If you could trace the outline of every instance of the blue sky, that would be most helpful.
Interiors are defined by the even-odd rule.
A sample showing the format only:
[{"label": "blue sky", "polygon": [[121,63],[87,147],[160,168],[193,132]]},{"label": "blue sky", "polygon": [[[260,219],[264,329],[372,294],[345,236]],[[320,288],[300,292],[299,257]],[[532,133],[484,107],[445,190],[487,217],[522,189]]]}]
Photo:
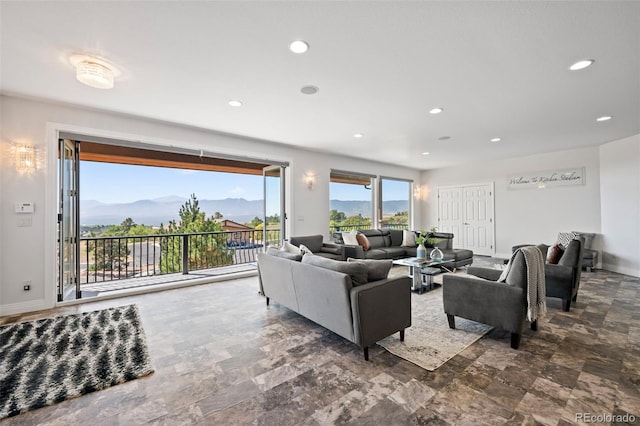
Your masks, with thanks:
[{"label": "blue sky", "polygon": [[[95,200],[105,203],[126,203],[146,199],[152,199],[170,196],[179,196],[188,199],[193,192],[200,199],[212,200],[230,198],[243,198],[249,200],[263,200],[263,177],[258,175],[250,175],[144,166],[138,166],[82,161],[80,166],[81,174],[81,200]],[[330,199],[347,200],[371,200],[371,191],[359,186],[332,183],[330,189]],[[408,187],[406,182],[384,181],[383,196],[385,200],[408,199]]]}]

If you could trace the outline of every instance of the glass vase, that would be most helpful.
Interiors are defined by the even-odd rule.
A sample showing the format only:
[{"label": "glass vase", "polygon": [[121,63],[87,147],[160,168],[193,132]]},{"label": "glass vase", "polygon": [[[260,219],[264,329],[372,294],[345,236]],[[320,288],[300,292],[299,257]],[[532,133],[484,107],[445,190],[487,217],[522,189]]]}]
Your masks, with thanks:
[{"label": "glass vase", "polygon": [[431,251],[430,256],[430,258],[433,260],[442,260],[443,258],[443,254],[441,250],[437,247],[436,247]]}]

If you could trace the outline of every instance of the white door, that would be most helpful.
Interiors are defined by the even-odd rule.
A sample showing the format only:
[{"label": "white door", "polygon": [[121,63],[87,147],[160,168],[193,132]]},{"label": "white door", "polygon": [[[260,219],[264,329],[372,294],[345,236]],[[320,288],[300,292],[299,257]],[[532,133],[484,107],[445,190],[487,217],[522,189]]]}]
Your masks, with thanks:
[{"label": "white door", "polygon": [[458,248],[463,247],[462,238],[462,226],[463,222],[462,217],[462,187],[438,188],[438,231],[452,233],[454,234],[453,247]]},{"label": "white door", "polygon": [[476,254],[483,255],[493,255],[493,203],[491,185],[478,185],[476,186],[466,186],[462,188],[464,207],[463,217],[464,237],[464,248],[471,250]]},{"label": "white door", "polygon": [[438,188],[438,230],[444,232],[454,233],[453,247],[472,250],[474,254],[490,256],[494,254],[493,189],[493,184],[479,184],[475,185],[453,186]]}]

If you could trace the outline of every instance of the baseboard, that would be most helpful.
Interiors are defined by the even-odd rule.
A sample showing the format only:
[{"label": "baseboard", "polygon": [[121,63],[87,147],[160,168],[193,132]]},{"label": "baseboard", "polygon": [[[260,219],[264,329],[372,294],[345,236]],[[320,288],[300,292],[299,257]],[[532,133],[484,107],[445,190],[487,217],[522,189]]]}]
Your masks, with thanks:
[{"label": "baseboard", "polygon": [[606,263],[602,263],[602,269],[609,271],[618,273],[635,277],[640,277],[640,271],[630,268],[622,267],[618,265],[615,265]]},{"label": "baseboard", "polygon": [[0,317],[5,316],[37,311],[46,309],[51,308],[51,306],[47,306],[44,299],[29,301],[10,304],[0,305]]}]

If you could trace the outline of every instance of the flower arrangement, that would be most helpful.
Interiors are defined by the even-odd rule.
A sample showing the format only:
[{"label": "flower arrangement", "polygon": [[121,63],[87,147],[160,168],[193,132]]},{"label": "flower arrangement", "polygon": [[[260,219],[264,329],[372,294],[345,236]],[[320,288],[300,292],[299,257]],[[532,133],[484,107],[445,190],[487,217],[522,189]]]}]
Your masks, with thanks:
[{"label": "flower arrangement", "polygon": [[437,226],[432,226],[429,231],[421,231],[419,235],[414,239],[418,245],[422,245],[425,242],[431,246],[436,246],[434,245],[442,240],[439,238],[433,237],[433,233],[437,232]]}]

